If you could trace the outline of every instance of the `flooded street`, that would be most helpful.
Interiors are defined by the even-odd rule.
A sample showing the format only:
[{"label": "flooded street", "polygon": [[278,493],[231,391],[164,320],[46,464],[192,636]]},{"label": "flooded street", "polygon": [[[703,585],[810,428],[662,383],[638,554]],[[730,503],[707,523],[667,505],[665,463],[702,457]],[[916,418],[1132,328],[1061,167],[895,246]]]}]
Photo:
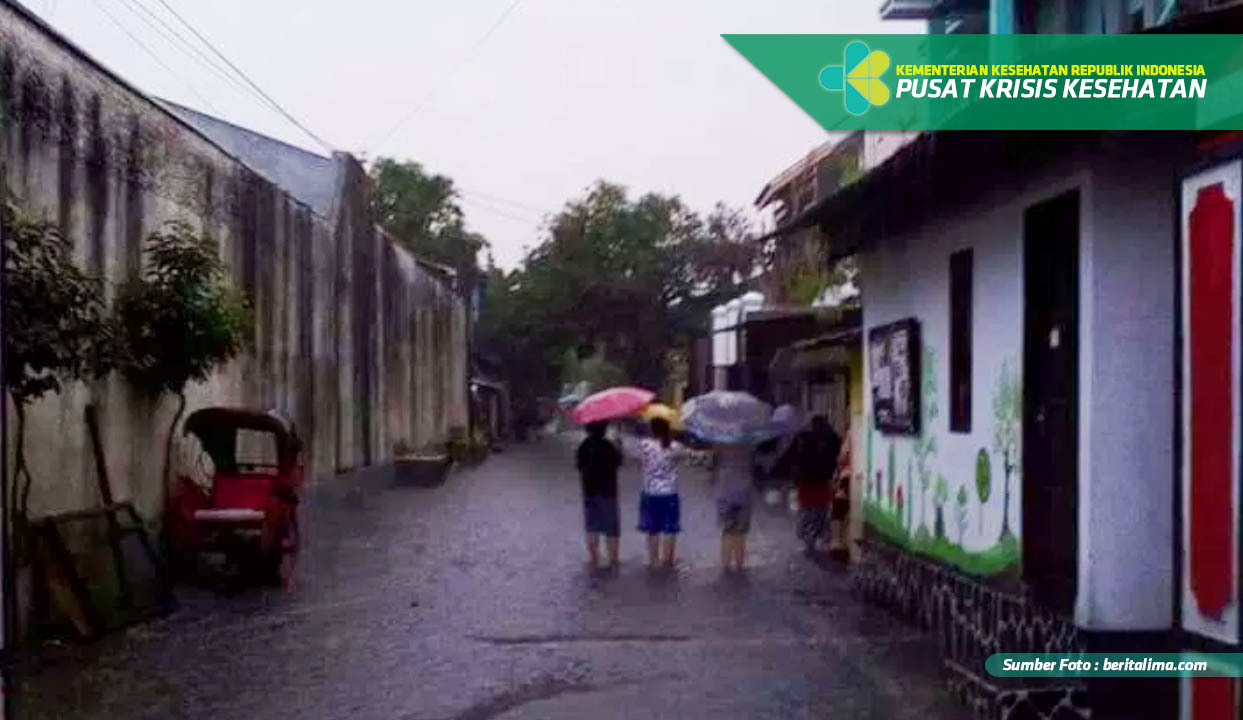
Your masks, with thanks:
[{"label": "flooded street", "polygon": [[741,577],[724,576],[718,566],[718,536],[706,474],[696,469],[683,472],[684,528],[676,571],[648,571],[641,537],[633,531],[638,478],[631,462],[622,477],[622,567],[617,575],[587,569],[582,546],[578,482],[571,463],[572,437],[512,447],[477,468],[455,471],[444,486],[427,489],[395,486],[390,472],[372,470],[322,483],[309,492],[303,522],[307,536],[297,587],[289,594],[257,591],[232,598],[181,589],[183,608],[174,615],[105,639],[85,649],[48,651],[41,667],[23,670],[14,704],[20,718],[292,718],[296,717],[440,719],[626,717],[758,717],[957,718],[964,712],[939,689],[936,654],[928,638],[852,595],[847,572],[816,566],[799,553],[787,510],[757,505],[748,571]]}]

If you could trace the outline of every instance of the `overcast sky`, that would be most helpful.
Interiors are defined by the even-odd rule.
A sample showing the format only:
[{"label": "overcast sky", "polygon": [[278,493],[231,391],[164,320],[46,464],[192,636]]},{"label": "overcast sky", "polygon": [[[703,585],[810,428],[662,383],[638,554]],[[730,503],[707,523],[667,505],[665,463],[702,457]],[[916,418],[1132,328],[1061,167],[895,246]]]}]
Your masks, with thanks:
[{"label": "overcast sky", "polygon": [[[164,0],[290,113],[334,147],[366,157],[412,158],[458,182],[470,226],[490,239],[497,264],[512,268],[539,239],[542,219],[599,178],[620,182],[633,192],[678,193],[692,207],[706,212],[718,201],[748,208],[765,181],[827,138],[825,132],[720,38],[721,33],[828,33],[923,32],[923,23],[881,22],[876,0],[517,0],[312,0]],[[320,153],[325,151],[293,125],[227,80],[178,43],[170,28],[195,41],[159,0],[23,0],[25,4],[97,59],[141,89]]]}]

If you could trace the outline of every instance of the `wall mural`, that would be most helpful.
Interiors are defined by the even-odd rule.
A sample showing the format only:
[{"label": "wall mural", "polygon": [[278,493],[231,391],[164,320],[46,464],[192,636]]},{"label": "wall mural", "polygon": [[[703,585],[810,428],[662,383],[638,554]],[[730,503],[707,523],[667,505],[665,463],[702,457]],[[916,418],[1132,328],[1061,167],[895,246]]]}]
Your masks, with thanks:
[{"label": "wall mural", "polygon": [[[1004,358],[993,387],[991,436],[981,427],[983,444],[966,462],[952,463],[938,456],[945,429],[938,421],[937,350],[925,342],[921,351],[919,433],[911,438],[887,436],[877,431],[873,416],[868,418],[867,479],[863,502],[864,520],[870,531],[902,549],[928,557],[971,575],[985,577],[1008,576],[1017,572],[1020,562],[1020,544],[1011,516],[1017,509],[1021,428],[1021,386],[1014,357]],[[884,459],[874,458],[875,449],[879,449]],[[900,478],[897,468],[905,468]]]}]

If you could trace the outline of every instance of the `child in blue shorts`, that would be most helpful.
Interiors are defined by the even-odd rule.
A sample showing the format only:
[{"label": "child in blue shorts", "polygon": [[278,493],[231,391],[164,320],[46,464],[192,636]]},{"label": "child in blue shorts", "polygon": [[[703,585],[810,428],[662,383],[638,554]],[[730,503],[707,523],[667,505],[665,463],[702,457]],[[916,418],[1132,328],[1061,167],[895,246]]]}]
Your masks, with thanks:
[{"label": "child in blue shorts", "polygon": [[639,453],[642,469],[643,488],[640,497],[638,530],[648,536],[649,566],[663,565],[673,566],[675,558],[676,536],[680,531],[680,503],[677,488],[677,463],[688,455],[685,447],[673,441],[670,425],[664,419],[656,418],[650,422],[653,437],[642,440],[639,444]]}]

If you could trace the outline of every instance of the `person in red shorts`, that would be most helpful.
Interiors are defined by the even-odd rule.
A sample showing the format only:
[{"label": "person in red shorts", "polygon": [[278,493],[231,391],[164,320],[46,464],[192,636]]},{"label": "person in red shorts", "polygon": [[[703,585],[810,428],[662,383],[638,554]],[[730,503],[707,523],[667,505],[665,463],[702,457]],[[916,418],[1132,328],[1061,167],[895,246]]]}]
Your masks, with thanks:
[{"label": "person in red shorts", "polygon": [[794,476],[798,495],[799,513],[797,535],[808,554],[813,554],[819,550],[826,536],[829,510],[832,499],[842,441],[823,415],[816,415],[811,422],[811,427],[800,435],[789,449],[787,457]]}]

